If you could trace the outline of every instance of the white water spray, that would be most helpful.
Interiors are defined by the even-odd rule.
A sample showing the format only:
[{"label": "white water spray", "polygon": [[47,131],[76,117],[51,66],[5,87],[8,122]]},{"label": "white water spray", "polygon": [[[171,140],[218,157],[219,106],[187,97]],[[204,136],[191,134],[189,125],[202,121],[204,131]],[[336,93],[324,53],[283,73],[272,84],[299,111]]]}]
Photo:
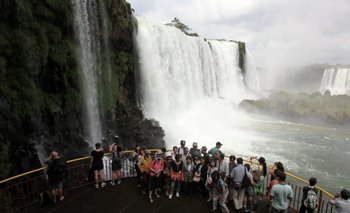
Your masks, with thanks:
[{"label": "white water spray", "polygon": [[350,68],[328,68],[330,69],[326,69],[323,75],[320,91],[323,95],[326,91],[329,91],[331,95],[350,95]]},{"label": "white water spray", "polygon": [[[235,151],[243,150],[241,153],[247,153],[247,147],[254,136],[247,131],[250,118],[237,110],[236,106],[241,100],[254,97],[246,87],[239,65],[238,55],[238,44],[234,42],[211,40],[206,40],[202,38],[186,36],[183,32],[175,28],[152,22],[142,18],[138,18],[138,32],[136,39],[138,48],[140,67],[140,86],[141,106],[146,117],[153,118],[160,121],[161,126],[165,129],[167,145],[178,144],[180,139],[185,139],[191,141],[197,141],[202,145],[213,146],[217,140],[228,143],[235,143]],[[249,73],[249,85],[258,86],[257,79]],[[239,140],[239,144],[234,142]]]},{"label": "white water spray", "polygon": [[97,2],[94,0],[88,0],[84,1],[80,0],[72,0],[74,11],[74,24],[76,37],[79,43],[79,58],[82,81],[84,104],[84,110],[86,122],[85,131],[91,146],[96,142],[100,142],[102,138],[99,107],[97,86],[98,82],[98,72],[99,68],[98,63],[98,58],[96,54],[100,44],[94,34],[99,29],[95,29],[98,25],[97,21],[98,19],[96,9]]}]

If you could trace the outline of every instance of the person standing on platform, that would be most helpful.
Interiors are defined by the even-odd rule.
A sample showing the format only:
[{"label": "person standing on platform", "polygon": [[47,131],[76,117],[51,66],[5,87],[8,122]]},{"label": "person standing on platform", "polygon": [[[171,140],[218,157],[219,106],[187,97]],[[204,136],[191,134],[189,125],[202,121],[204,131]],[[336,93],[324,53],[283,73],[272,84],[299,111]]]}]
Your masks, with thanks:
[{"label": "person standing on platform", "polygon": [[213,158],[215,154],[218,150],[219,151],[221,152],[220,149],[221,148],[223,144],[221,142],[217,142],[215,147],[211,148],[209,152],[208,152]]},{"label": "person standing on platform", "polygon": [[180,142],[180,146],[177,151],[177,154],[183,155],[184,154],[184,150],[186,143],[186,141],[185,140],[181,140]]},{"label": "person standing on platform", "polygon": [[350,213],[350,194],[349,190],[345,189],[344,189],[339,193],[338,193],[334,196],[332,200],[329,201],[329,203],[335,207],[335,211],[338,213]]},{"label": "person standing on platform", "polygon": [[292,201],[293,197],[293,191],[291,187],[286,182],[286,175],[283,171],[280,174],[279,180],[280,178],[280,183],[273,186],[271,191],[270,196],[272,200],[271,207],[271,213],[287,213],[288,211],[288,205],[289,201]]},{"label": "person standing on platform", "polygon": [[91,153],[92,159],[91,157],[91,162],[90,166],[91,168],[94,172],[95,179],[96,185],[95,183],[95,188],[103,187],[107,184],[104,183],[104,178],[103,167],[104,169],[103,161],[104,153],[102,150],[101,145],[100,143],[96,143],[95,146],[96,149],[93,151]]},{"label": "person standing on platform", "polygon": [[58,152],[54,151],[52,151],[47,161],[46,162],[48,166],[47,173],[49,182],[49,186],[51,191],[51,197],[54,203],[56,203],[57,197],[58,196],[59,201],[63,201],[64,197],[63,196],[63,185],[64,179],[66,175],[66,170],[67,166],[66,162],[63,158],[59,156]]},{"label": "person standing on platform", "polygon": [[115,186],[115,182],[117,181],[117,185],[121,183],[122,171],[121,172],[122,166],[122,147],[117,145],[116,143],[113,143],[110,148],[109,150],[112,155],[112,178],[111,185],[114,186]]}]

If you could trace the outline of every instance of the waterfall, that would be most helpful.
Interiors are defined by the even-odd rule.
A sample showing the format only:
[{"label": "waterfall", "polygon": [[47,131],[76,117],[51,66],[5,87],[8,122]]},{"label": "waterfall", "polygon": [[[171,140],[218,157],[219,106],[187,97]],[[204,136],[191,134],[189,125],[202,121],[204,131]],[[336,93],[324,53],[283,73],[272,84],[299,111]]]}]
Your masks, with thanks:
[{"label": "waterfall", "polygon": [[101,104],[102,96],[111,97],[111,94],[105,94],[104,91],[109,92],[110,90],[100,88],[105,88],[111,84],[110,79],[112,78],[111,69],[109,58],[108,45],[108,32],[106,8],[103,1],[95,0],[72,0],[72,3],[74,11],[74,28],[77,41],[79,45],[78,56],[79,54],[79,67],[81,71],[82,87],[84,103],[83,112],[84,110],[85,126],[85,134],[92,147],[95,142],[100,142],[102,138],[101,115],[100,110],[102,103]]},{"label": "waterfall", "polygon": [[350,95],[350,68],[330,68],[325,70],[323,76],[320,88],[320,92],[323,94],[327,91],[329,91],[331,95]]},{"label": "waterfall", "polygon": [[[236,112],[236,106],[241,100],[255,97],[246,86],[239,65],[239,55],[238,44],[234,42],[211,40],[195,37],[186,36],[183,32],[176,28],[149,21],[143,18],[138,18],[138,28],[136,39],[139,57],[140,74],[140,105],[146,117],[159,120],[166,133],[166,139],[168,143],[177,144],[181,136],[189,139],[205,141],[216,140],[225,137],[216,135],[216,139],[214,134],[226,134],[228,138],[233,139],[233,137],[222,131],[235,131],[236,126],[231,122],[243,121],[239,124],[246,123],[240,117],[240,113]],[[255,81],[257,78],[248,73],[250,85],[254,87],[258,85]],[[227,125],[221,128],[216,122]],[[213,124],[218,126],[209,127]]]}]

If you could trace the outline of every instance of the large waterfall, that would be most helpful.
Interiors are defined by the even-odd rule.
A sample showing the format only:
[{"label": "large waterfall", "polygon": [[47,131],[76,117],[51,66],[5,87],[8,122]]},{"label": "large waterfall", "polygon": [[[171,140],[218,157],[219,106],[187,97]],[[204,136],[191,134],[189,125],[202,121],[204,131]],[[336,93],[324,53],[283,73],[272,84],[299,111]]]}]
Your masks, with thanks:
[{"label": "large waterfall", "polygon": [[350,68],[330,68],[325,70],[323,76],[320,91],[323,95],[326,91],[329,91],[331,95],[350,95]]},{"label": "large waterfall", "polygon": [[165,130],[168,144],[177,144],[181,138],[213,145],[216,140],[232,140],[240,137],[244,138],[249,137],[249,133],[244,132],[245,118],[237,111],[236,106],[242,99],[255,97],[246,86],[258,87],[257,79],[253,69],[251,63],[246,74],[250,78],[246,83],[239,66],[238,53],[238,44],[233,42],[214,40],[209,40],[197,37],[190,37],[174,27],[166,26],[160,23],[155,23],[143,18],[138,18],[138,29],[136,37],[140,67],[140,104],[146,117],[153,118],[160,121],[161,125]]},{"label": "large waterfall", "polygon": [[[74,11],[74,24],[76,37],[79,45],[79,58],[82,82],[83,96],[84,100],[85,128],[87,139],[91,145],[101,141],[102,137],[100,108],[101,106],[100,100],[103,95],[110,96],[112,95],[102,93],[101,88],[108,84],[111,78],[111,69],[109,60],[108,45],[108,36],[106,8],[103,1],[93,0],[72,0]],[[107,74],[105,78],[104,77],[103,73]]]}]

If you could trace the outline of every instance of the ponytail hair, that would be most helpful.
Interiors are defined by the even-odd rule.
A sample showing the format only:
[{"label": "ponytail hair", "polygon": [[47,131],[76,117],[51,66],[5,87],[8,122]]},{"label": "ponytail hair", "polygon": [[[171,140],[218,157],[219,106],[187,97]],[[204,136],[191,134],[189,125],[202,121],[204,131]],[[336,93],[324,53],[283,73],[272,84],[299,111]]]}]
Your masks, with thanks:
[{"label": "ponytail hair", "polygon": [[258,159],[259,163],[263,165],[263,176],[265,177],[267,174],[267,167],[265,158],[261,157]]},{"label": "ponytail hair", "polygon": [[267,166],[265,161],[263,164],[263,176],[266,177],[267,173]]}]

